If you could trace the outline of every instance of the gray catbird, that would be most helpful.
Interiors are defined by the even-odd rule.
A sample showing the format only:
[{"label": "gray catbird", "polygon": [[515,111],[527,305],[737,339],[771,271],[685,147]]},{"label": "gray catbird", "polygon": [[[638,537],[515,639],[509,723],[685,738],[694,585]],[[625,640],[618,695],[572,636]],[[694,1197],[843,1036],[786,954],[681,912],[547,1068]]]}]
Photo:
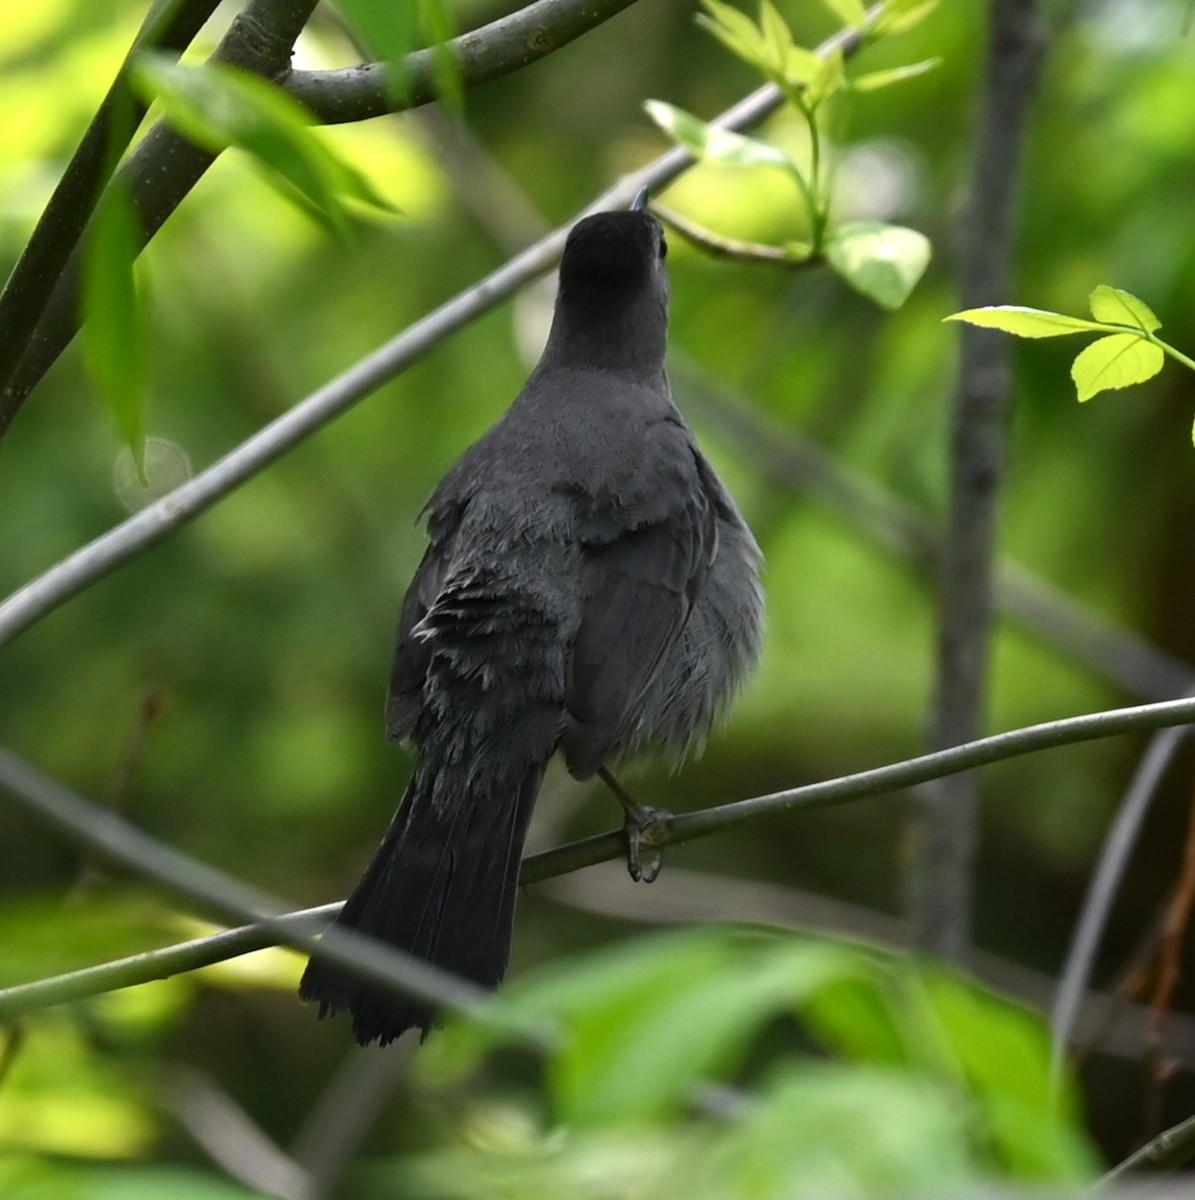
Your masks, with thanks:
[{"label": "gray catbird", "polygon": [[[566,243],[553,322],[542,358],[511,408],[449,471],[425,506],[430,544],[403,601],[387,702],[388,737],[413,740],[419,759],[402,805],[337,921],[484,986],[497,985],[507,965],[521,855],[531,811],[549,759],[559,748],[572,775],[584,780],[637,750],[659,750],[678,757],[702,739],[758,658],[763,609],[757,544],[671,397],[664,367],[669,293],[663,230],[645,211],[599,213],[577,223]],[[425,1005],[367,983],[315,956],[305,972],[299,993],[325,1013],[351,1011],[357,1040],[389,1042],[411,1027],[427,1032],[436,1014]]]}]

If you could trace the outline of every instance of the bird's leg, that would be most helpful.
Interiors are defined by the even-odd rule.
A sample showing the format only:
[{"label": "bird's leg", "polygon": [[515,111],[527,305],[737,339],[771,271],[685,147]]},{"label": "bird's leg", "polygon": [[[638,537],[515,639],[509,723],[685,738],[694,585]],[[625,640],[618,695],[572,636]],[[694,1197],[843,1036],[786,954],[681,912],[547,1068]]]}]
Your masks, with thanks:
[{"label": "bird's leg", "polygon": [[[662,866],[663,844],[660,835],[666,832],[671,815],[668,811],[639,804],[614,777],[609,770],[603,767],[597,774],[622,805],[625,814],[624,827],[627,843],[627,869],[633,881],[651,883],[656,879]],[[645,870],[640,864],[640,850],[643,845],[658,847],[654,858]]]}]

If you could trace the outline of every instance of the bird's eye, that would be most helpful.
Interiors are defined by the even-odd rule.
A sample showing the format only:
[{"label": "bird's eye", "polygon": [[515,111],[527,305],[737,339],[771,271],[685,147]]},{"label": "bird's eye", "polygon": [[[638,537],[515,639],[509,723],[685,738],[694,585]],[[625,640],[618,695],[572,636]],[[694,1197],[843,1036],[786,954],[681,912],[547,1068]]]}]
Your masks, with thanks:
[{"label": "bird's eye", "polygon": [[667,239],[666,238],[662,231],[661,231],[659,243],[659,250],[658,252],[660,260],[666,259],[668,251]]}]

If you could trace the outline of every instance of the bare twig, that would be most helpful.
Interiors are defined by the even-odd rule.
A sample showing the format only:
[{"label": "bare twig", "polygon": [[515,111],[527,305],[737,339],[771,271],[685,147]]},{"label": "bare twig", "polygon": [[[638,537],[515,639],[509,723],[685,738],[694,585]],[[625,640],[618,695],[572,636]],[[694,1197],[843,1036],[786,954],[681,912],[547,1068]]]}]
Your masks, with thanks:
[{"label": "bare twig", "polygon": [[401,1078],[400,1065],[412,1049],[409,1039],[402,1039],[388,1047],[364,1051],[355,1045],[347,1052],[338,1070],[308,1114],[292,1148],[292,1157],[306,1173],[306,1189],[302,1200],[322,1200],[340,1194],[336,1184],[361,1142],[369,1133]]},{"label": "bare twig", "polygon": [[[54,609],[180,528],[432,349],[453,332],[479,317],[557,263],[569,228],[564,225],[385,344],[174,491],[79,550],[0,604],[0,647]],[[641,188],[659,189],[694,163],[688,153],[674,148],[600,195],[584,212],[628,206]],[[754,92],[721,115],[715,123],[728,128],[746,128],[756,123],[783,102],[779,90],[770,84]],[[836,47],[848,51],[858,43],[855,35],[847,32],[822,44],[822,54]]]},{"label": "bare twig", "polygon": [[[465,87],[472,87],[493,80],[540,60],[629,7],[635,0],[536,0],[525,7],[450,42]],[[404,91],[398,92],[391,87],[387,65],[375,63],[340,69],[290,72],[283,88],[312,111],[320,121],[331,124],[353,122],[417,107],[436,99],[434,50],[424,49],[408,55],[404,68]]]},{"label": "bare twig", "polygon": [[823,261],[819,256],[809,256],[799,259],[795,258],[782,246],[743,241],[724,237],[690,221],[679,213],[658,204],[653,204],[650,211],[665,224],[711,255],[744,262],[796,268],[801,268],[819,265]]},{"label": "bare twig", "polygon": [[1184,728],[1171,728],[1156,735],[1142,759],[1118,809],[1116,818],[1105,840],[1098,865],[1089,885],[1067,955],[1052,1011],[1053,1071],[1057,1078],[1068,1046],[1074,1041],[1076,1017],[1081,1002],[1088,990],[1099,945],[1118,888],[1148,808],[1165,773],[1191,730]]},{"label": "bare twig", "polygon": [[195,1140],[230,1176],[269,1196],[293,1200],[308,1200],[310,1194],[308,1178],[301,1166],[286,1155],[216,1081],[206,1073],[192,1068],[178,1067],[169,1073],[162,1096],[163,1102]]},{"label": "bare twig", "polygon": [[[1195,1116],[1163,1132],[1108,1172],[1100,1181],[1101,1186],[1113,1183],[1121,1183],[1127,1175],[1144,1171],[1169,1171],[1178,1169],[1195,1159]],[[1189,1189],[1189,1183],[1183,1186]]]},{"label": "bare twig", "polygon": [[[932,721],[932,746],[944,747],[975,738],[983,726],[992,607],[992,570],[998,500],[1010,388],[1010,351],[1007,339],[970,327],[963,339],[959,381],[954,402],[949,520],[941,557],[937,682]],[[967,308],[1002,302],[1006,293],[1012,248],[1017,171],[1027,112],[1041,50],[1034,0],[992,0],[987,75],[960,284],[961,305]],[[970,936],[972,869],[976,831],[975,779],[962,775],[928,789],[919,797],[909,889],[917,945],[949,959],[965,958]]]},{"label": "bare twig", "polygon": [[158,0],[144,21],[131,50],[54,191],[32,235],[0,295],[0,387],[8,381],[95,206],[98,197],[145,114],[147,108],[127,87],[127,66],[134,53],[149,48],[180,52],[187,47],[219,4],[219,0]]},{"label": "bare twig", "polygon": [[[822,808],[923,783],[931,779],[1042,750],[1122,734],[1195,723],[1195,698],[1119,709],[1030,726],[875,769],[669,818],[661,827],[658,845],[677,844],[737,827],[774,814]],[[238,914],[263,907],[260,893],[160,844],[40,774],[6,750],[0,749],[0,788],[70,834],[97,845],[144,874],[222,911]],[[0,1019],[104,990],[179,973],[276,942],[311,949],[310,921],[334,917],[340,905],[285,916],[273,911],[261,928],[239,929],[85,971],[0,990]],[[578,841],[524,860],[520,881],[524,886],[625,855],[625,837],[621,830]],[[336,947],[341,938],[327,939],[319,945],[336,951],[336,960],[448,1008],[472,1008],[475,1000],[471,989],[449,1001],[441,985],[445,974],[428,968],[419,992],[407,967],[425,965],[397,954],[402,971],[379,965],[394,952],[377,957]]]},{"label": "bare twig", "polygon": [[1150,1082],[1146,1117],[1146,1137],[1155,1135],[1161,1123],[1163,1100],[1166,1086],[1177,1065],[1164,1051],[1163,1042],[1165,1027],[1170,1015],[1174,993],[1180,979],[1182,950],[1195,901],[1195,796],[1193,796],[1188,821],[1188,829],[1181,872],[1165,914],[1159,947],[1159,959],[1154,990],[1150,1005],[1152,1018],[1147,1058]]}]

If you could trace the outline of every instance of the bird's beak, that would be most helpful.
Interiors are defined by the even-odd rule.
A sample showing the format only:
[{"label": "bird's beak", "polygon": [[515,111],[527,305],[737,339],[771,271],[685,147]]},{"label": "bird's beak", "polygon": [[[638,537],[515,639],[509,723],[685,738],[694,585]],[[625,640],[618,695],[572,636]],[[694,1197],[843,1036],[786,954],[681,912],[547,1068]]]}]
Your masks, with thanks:
[{"label": "bird's beak", "polygon": [[647,187],[642,187],[636,195],[630,206],[630,211],[642,211],[646,210],[649,197],[649,191]]}]

